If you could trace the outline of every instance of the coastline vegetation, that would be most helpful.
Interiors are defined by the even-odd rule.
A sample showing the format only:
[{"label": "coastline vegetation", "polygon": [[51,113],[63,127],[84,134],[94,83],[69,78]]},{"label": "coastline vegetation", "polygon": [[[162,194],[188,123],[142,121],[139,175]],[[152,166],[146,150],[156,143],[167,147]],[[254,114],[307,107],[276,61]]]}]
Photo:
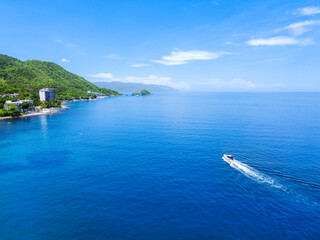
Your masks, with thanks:
[{"label": "coastline vegetation", "polygon": [[[98,87],[92,83],[77,75],[69,72],[60,66],[54,63],[35,60],[20,61],[19,59],[0,54],[0,95],[17,93],[19,94],[19,98],[7,97],[0,97],[0,116],[19,116],[20,112],[18,108],[12,105],[8,110],[3,109],[5,101],[15,101],[18,99],[26,99],[33,100],[34,106],[40,106],[44,108],[61,107],[61,103],[63,100],[86,99],[92,99],[97,97],[93,93],[99,93],[105,96],[117,96],[122,95],[118,92],[110,89]],[[49,102],[41,102],[39,98],[39,90],[43,88],[51,88],[55,89],[56,99]],[[31,107],[27,104],[23,104],[22,109],[25,110]]]},{"label": "coastline vegetation", "polygon": [[0,54],[0,94],[6,94],[19,93],[19,99],[30,99],[39,104],[39,96],[38,91],[43,88],[51,88],[55,89],[56,97],[57,100],[62,100],[85,99],[94,98],[94,96],[86,91],[97,92],[108,96],[112,95],[117,96],[122,94],[110,89],[100,88],[92,83],[77,75],[69,72],[60,66],[54,63],[34,60],[21,61],[15,58]]},{"label": "coastline vegetation", "polygon": [[21,114],[21,113],[17,107],[11,104],[8,104],[8,110],[4,109],[5,108],[0,109],[0,117],[13,116],[20,116]]}]

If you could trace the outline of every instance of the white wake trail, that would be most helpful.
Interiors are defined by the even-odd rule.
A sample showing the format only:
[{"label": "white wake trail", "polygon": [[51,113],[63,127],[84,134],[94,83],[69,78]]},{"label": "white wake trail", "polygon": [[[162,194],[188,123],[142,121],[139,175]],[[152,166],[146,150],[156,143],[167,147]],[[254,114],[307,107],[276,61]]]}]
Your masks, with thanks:
[{"label": "white wake trail", "polygon": [[243,163],[236,160],[234,160],[230,163],[229,163],[231,167],[237,170],[246,176],[255,181],[259,183],[265,183],[273,187],[284,190],[284,191],[288,190],[283,185],[279,184],[276,180],[271,177],[268,176],[249,166]]},{"label": "white wake trail", "polygon": [[293,197],[292,198],[292,199],[298,202],[302,202],[305,204],[310,205],[308,206],[318,207],[319,205],[317,201],[313,199],[309,199],[308,197],[298,193],[295,191],[286,187],[279,183],[273,178],[259,171],[254,168],[249,166],[246,164],[241,162],[234,159],[231,161],[227,161],[224,159],[231,167],[240,172],[247,177],[253,180],[258,183],[265,184],[283,191]]}]

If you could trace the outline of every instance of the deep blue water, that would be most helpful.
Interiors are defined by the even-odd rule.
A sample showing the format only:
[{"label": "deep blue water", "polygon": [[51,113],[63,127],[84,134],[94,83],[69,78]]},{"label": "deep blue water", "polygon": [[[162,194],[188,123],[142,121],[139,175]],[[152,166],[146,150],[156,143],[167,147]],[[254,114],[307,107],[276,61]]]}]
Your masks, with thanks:
[{"label": "deep blue water", "polygon": [[[157,95],[145,97],[116,97],[90,102],[75,102],[68,105],[72,108],[59,114],[6,121],[0,121],[0,240],[67,240],[144,239],[148,240],[169,239],[320,239],[320,93],[208,93],[198,94]],[[224,153],[233,154],[238,161],[231,165],[220,159]]]}]

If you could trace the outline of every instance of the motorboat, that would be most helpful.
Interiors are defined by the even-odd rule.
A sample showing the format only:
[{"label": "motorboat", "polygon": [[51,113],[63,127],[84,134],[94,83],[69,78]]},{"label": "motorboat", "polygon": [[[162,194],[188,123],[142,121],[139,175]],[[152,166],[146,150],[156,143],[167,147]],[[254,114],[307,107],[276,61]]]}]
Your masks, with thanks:
[{"label": "motorboat", "polygon": [[233,156],[228,154],[224,154],[222,158],[223,160],[230,164],[231,163],[233,163],[231,162],[235,160]]}]

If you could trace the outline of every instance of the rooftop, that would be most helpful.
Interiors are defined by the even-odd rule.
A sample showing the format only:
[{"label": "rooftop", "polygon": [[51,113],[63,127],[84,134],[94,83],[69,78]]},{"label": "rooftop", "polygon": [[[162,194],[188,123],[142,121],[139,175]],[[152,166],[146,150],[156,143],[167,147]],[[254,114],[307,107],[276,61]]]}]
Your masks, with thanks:
[{"label": "rooftop", "polygon": [[40,91],[48,91],[53,90],[55,89],[49,88],[44,88],[39,90]]},{"label": "rooftop", "polygon": [[19,100],[15,102],[14,102],[10,100],[6,101],[5,100],[5,104],[21,104],[26,102],[29,103],[33,103],[33,100]]}]

